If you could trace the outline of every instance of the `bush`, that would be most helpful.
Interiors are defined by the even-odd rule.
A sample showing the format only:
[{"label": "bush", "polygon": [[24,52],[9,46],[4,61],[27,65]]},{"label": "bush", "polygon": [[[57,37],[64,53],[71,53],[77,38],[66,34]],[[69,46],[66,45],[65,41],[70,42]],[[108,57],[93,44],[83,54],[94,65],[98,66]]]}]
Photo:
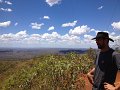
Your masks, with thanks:
[{"label": "bush", "polygon": [[7,79],[5,81],[3,86],[2,87],[3,90],[77,90],[78,88],[77,83],[80,82],[79,85],[82,88],[80,90],[84,88],[85,82],[83,78],[78,76],[82,74],[86,74],[88,71],[92,66],[92,64],[93,60],[87,57],[89,56],[86,54],[81,55],[73,53],[70,53],[66,55],[46,55],[34,58],[35,59],[31,60],[24,64],[24,66],[23,66],[16,71],[18,72],[16,72]]}]

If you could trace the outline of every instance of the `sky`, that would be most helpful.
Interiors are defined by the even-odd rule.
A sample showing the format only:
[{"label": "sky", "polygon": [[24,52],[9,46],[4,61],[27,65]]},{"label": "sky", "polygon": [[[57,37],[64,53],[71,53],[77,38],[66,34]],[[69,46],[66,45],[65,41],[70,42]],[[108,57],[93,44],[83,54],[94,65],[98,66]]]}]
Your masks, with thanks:
[{"label": "sky", "polygon": [[112,46],[119,45],[120,41],[120,0],[0,0],[0,47],[9,48],[7,47],[28,48],[88,48],[92,47],[93,48],[97,47],[95,41],[90,39],[96,36],[97,32],[102,31],[107,32],[109,33],[109,37],[113,39],[116,42],[110,42],[111,47]]}]

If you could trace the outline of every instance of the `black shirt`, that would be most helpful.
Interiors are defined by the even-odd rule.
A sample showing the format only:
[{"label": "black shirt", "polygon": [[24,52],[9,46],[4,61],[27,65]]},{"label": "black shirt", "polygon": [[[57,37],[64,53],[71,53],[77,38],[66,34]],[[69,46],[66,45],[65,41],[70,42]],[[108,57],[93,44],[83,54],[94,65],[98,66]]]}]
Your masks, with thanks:
[{"label": "black shirt", "polygon": [[99,52],[99,55],[98,53],[97,58],[95,62],[96,66],[95,68],[94,79],[94,83],[93,88],[97,88],[92,90],[104,90],[104,82],[111,83],[109,84],[114,84],[116,77],[117,71],[120,70],[120,54],[115,52],[114,50],[110,48],[108,51],[104,52]]}]

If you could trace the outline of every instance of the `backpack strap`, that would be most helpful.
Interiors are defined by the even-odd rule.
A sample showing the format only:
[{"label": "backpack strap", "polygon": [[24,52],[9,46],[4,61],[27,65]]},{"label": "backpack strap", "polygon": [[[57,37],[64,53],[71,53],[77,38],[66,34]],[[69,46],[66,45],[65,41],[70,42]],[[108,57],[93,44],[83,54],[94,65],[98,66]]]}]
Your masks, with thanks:
[{"label": "backpack strap", "polygon": [[117,64],[116,63],[116,62],[114,58],[116,57],[114,56],[118,54],[117,50],[116,52],[115,50],[112,54],[112,57],[113,63]]},{"label": "backpack strap", "polygon": [[98,61],[100,53],[100,49],[98,52],[97,50],[96,58],[95,65],[98,65]]},{"label": "backpack strap", "polygon": [[118,53],[115,51],[113,51],[112,56],[113,57]]}]

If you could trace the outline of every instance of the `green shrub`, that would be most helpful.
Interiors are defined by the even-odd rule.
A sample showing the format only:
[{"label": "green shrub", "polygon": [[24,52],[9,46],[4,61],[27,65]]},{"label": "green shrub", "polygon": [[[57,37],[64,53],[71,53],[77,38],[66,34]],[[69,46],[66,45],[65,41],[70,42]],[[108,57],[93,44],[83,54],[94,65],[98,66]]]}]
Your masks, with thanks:
[{"label": "green shrub", "polygon": [[2,90],[77,90],[78,86],[77,87],[76,83],[78,80],[79,79],[81,89],[82,88],[84,88],[85,82],[82,78],[83,77],[78,77],[80,73],[81,74],[86,74],[88,71],[92,66],[93,60],[87,57],[89,56],[86,54],[81,55],[73,53],[70,53],[66,55],[46,55],[34,58],[33,60],[28,61],[20,68],[14,73],[8,77],[5,81],[3,87],[2,85]]}]

